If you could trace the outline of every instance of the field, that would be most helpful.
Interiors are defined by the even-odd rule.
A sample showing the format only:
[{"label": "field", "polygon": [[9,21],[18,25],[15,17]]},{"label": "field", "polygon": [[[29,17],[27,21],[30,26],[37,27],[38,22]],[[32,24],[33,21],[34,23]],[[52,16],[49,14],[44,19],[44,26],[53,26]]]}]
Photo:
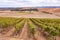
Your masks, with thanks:
[{"label": "field", "polygon": [[[60,19],[50,18],[18,18],[4,17],[0,17],[0,40],[56,40],[60,40],[59,36],[60,38]],[[2,38],[3,38],[4,39],[2,39]],[[8,39],[6,39],[6,38],[7,38]]]},{"label": "field", "polygon": [[[60,18],[60,13],[51,13],[50,15],[50,12],[44,12],[44,9],[42,12],[41,8],[39,11],[30,11],[32,12],[28,11],[22,11],[24,12],[18,11],[10,11],[4,10],[6,11],[0,11],[0,17],[10,17],[21,18],[25,18],[23,17],[28,18]],[[51,10],[52,10],[52,9],[51,8]],[[47,9],[47,11],[48,11],[48,10]]]},{"label": "field", "polygon": [[39,9],[37,10],[39,11],[18,11],[4,10],[0,10],[0,40],[60,40],[60,13],[59,8],[49,8],[51,9],[48,8],[44,9],[46,8],[41,8]]}]

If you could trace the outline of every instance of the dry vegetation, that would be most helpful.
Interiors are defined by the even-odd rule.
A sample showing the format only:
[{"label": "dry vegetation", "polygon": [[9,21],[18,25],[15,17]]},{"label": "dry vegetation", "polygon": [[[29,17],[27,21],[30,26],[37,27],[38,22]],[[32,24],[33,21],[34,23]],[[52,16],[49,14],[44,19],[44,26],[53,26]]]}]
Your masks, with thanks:
[{"label": "dry vegetation", "polygon": [[51,13],[57,15],[55,16],[60,16],[60,8],[38,8],[39,11],[43,11]]}]

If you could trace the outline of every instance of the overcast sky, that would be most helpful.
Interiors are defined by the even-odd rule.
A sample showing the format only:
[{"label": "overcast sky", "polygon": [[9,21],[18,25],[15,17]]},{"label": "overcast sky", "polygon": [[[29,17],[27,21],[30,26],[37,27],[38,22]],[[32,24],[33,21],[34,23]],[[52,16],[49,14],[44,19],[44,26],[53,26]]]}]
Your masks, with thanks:
[{"label": "overcast sky", "polygon": [[0,7],[35,7],[48,6],[60,6],[60,0],[0,0]]}]

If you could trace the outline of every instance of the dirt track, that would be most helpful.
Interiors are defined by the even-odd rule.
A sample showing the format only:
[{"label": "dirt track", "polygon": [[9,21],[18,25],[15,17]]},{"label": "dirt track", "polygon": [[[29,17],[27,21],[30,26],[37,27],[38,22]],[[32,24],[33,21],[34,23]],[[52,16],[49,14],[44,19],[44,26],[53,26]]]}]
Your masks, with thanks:
[{"label": "dirt track", "polygon": [[23,28],[19,38],[24,40],[28,40],[29,39],[28,36],[28,29],[27,22],[25,22],[25,24]]},{"label": "dirt track", "polygon": [[1,34],[0,36],[0,40],[34,40],[34,39],[30,37],[30,39],[29,36],[30,36],[29,33],[27,22],[28,21],[26,21],[23,28],[21,33],[17,35],[20,35],[17,37],[11,37],[11,36],[14,32],[15,28],[13,28],[6,33],[6,34],[2,36]]},{"label": "dirt track", "polygon": [[46,40],[46,39],[41,33],[36,26],[36,31],[34,35],[36,39],[37,40]]}]

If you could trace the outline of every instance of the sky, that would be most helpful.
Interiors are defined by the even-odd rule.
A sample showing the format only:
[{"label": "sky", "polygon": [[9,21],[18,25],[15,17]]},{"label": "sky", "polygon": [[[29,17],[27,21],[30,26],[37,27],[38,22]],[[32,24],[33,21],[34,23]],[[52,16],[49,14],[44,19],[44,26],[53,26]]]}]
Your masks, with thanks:
[{"label": "sky", "polygon": [[0,7],[36,7],[49,6],[60,6],[60,0],[0,0]]}]

